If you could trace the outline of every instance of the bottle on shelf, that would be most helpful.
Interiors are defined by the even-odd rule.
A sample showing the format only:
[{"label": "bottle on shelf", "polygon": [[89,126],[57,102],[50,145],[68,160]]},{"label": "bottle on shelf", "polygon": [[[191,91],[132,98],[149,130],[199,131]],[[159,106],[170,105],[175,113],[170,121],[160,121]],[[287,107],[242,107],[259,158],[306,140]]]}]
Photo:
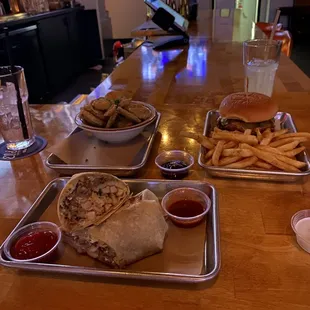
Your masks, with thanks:
[{"label": "bottle on shelf", "polygon": [[176,10],[179,14],[180,12],[180,0],[177,0],[176,5]]},{"label": "bottle on shelf", "polygon": [[172,9],[175,10],[176,10],[176,5],[175,0],[172,0]]},{"label": "bottle on shelf", "polygon": [[184,0],[180,0],[180,13],[184,18],[185,16],[185,5]]},{"label": "bottle on shelf", "polygon": [[189,5],[188,0],[185,0],[185,17],[188,18],[189,16]]}]

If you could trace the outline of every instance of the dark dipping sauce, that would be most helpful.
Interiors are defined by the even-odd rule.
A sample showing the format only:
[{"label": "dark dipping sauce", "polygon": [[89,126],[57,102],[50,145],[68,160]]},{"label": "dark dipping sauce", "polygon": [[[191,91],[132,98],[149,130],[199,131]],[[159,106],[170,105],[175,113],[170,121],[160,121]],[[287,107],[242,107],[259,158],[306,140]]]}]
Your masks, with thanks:
[{"label": "dark dipping sauce", "polygon": [[188,167],[188,164],[183,161],[179,160],[172,160],[160,165],[164,168],[167,169],[171,169],[171,172],[165,171],[162,170],[162,175],[167,178],[170,179],[181,179],[187,176],[188,174],[188,170],[184,171],[174,171],[172,170],[179,169],[180,169]]},{"label": "dark dipping sauce", "polygon": [[171,160],[173,161],[169,161],[163,164],[162,167],[166,168],[167,169],[179,169],[186,168],[188,166],[184,161],[178,160]]},{"label": "dark dipping sauce", "polygon": [[40,256],[46,253],[56,245],[58,239],[57,236],[54,232],[47,230],[43,231],[33,231],[26,234],[20,237],[11,248],[10,251],[11,256],[16,259],[25,260],[35,258]]},{"label": "dark dipping sauce", "polygon": [[[197,216],[202,214],[205,210],[204,206],[200,203],[196,201],[190,200],[181,200],[176,202],[175,202],[168,207],[167,209],[169,213],[178,217],[183,218],[189,218]],[[188,228],[196,226],[204,219],[202,218],[194,219],[191,221],[182,222],[181,220],[177,220],[172,218],[169,218],[178,226]]]}]

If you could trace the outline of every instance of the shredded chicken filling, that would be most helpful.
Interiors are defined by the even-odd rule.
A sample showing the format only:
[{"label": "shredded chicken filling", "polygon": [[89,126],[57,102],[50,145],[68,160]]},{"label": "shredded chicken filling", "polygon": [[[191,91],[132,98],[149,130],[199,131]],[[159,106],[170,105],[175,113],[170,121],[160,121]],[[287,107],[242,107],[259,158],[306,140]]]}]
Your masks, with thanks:
[{"label": "shredded chicken filling", "polygon": [[78,182],[74,190],[65,198],[61,207],[61,211],[62,211],[66,220],[71,224],[81,220],[93,220],[109,211],[120,203],[126,197],[126,188],[122,183],[114,181],[104,181],[99,178],[89,178],[89,177],[78,181]]},{"label": "shredded chicken filling", "polygon": [[120,267],[116,259],[116,254],[114,250],[106,244],[99,242],[90,240],[89,236],[86,235],[84,236],[77,235],[64,232],[65,239],[72,247],[76,249],[77,252],[83,254],[87,254],[91,257],[100,261],[114,268]]}]

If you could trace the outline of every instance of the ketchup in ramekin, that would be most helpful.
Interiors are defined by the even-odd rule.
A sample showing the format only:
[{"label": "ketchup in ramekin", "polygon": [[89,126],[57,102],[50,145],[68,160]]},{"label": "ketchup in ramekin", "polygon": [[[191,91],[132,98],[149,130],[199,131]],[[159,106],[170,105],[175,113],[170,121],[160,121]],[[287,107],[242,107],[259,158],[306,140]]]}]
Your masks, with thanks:
[{"label": "ketchup in ramekin", "polygon": [[60,228],[55,223],[49,222],[35,222],[20,228],[13,232],[4,245],[4,253],[7,258],[13,261],[24,262],[48,262],[56,260],[60,253],[59,248],[62,235]]},{"label": "ketchup in ramekin", "polygon": [[11,256],[15,259],[22,260],[26,260],[38,257],[46,253],[54,247],[58,241],[58,237],[55,233],[50,230],[45,230],[41,231],[32,231],[21,236],[12,246],[10,250]]}]

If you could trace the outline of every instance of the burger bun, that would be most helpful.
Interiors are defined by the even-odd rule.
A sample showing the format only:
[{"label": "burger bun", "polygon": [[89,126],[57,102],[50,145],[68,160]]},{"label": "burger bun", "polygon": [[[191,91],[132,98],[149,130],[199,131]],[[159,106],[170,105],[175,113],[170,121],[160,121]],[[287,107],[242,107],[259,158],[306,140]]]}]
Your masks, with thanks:
[{"label": "burger bun", "polygon": [[231,94],[224,98],[219,108],[219,111],[222,117],[228,119],[235,119],[240,120],[244,122],[251,123],[263,122],[270,119],[274,118],[274,117],[278,111],[278,106],[275,100],[263,94],[252,92],[244,93],[246,92],[239,92]]}]

